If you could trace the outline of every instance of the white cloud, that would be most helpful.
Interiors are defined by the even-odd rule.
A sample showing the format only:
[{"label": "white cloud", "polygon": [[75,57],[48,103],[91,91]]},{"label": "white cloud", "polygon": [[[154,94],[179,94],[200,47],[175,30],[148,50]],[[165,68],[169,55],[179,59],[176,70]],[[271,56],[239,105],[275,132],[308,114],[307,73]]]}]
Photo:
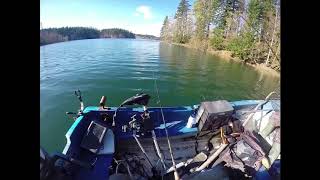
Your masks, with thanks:
[{"label": "white cloud", "polygon": [[137,34],[143,34],[154,35],[159,37],[160,35],[160,30],[162,26],[162,22],[156,22],[133,24],[129,22],[113,22],[110,21],[102,23],[96,24],[95,23],[94,27],[98,27],[98,29],[109,28],[120,28],[125,29]]},{"label": "white cloud", "polygon": [[162,22],[158,22],[160,23],[155,23],[141,24],[131,25],[131,24],[124,27],[124,28],[129,30],[133,32],[133,33],[140,34],[145,34],[154,35],[159,37],[160,35],[160,30],[162,26]]},{"label": "white cloud", "polygon": [[153,15],[152,17],[151,8],[151,7],[143,5],[140,6],[136,8],[135,16],[137,16],[141,14],[142,16],[143,14],[144,19],[152,19]]}]

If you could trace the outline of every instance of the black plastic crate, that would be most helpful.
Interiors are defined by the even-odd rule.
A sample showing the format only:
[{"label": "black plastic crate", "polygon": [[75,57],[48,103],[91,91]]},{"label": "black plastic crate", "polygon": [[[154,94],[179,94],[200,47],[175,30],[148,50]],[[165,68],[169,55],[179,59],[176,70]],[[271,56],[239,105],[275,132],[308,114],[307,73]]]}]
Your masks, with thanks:
[{"label": "black plastic crate", "polygon": [[200,131],[215,130],[228,123],[229,118],[230,118],[234,111],[234,109],[230,103],[228,101],[224,100],[220,100],[218,101],[212,101],[202,102],[200,105],[196,118],[198,125],[198,130]]}]

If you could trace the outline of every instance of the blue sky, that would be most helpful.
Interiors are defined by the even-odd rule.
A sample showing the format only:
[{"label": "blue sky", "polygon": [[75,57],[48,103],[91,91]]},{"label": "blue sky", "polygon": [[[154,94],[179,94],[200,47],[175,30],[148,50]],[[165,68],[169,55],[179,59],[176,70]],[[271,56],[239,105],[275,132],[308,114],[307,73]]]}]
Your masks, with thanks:
[{"label": "blue sky", "polygon": [[[118,27],[129,30],[135,33],[148,34],[159,36],[161,27],[165,16],[174,16],[175,12],[180,0],[40,0],[40,20],[42,23],[43,28],[53,27],[76,26],[94,27],[98,29]],[[189,5],[193,4],[194,0],[191,0]]]}]

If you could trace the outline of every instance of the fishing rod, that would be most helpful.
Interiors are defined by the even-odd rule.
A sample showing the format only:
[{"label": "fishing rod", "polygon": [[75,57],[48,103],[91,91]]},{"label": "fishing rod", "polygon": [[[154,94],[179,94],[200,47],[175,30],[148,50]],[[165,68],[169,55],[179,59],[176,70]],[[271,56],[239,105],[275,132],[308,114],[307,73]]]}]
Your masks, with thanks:
[{"label": "fishing rod", "polygon": [[[133,105],[137,104],[143,106],[143,113],[141,114],[142,122],[141,122],[134,118],[137,114],[134,115],[130,118],[132,119],[128,124],[129,126],[126,125],[122,126],[122,129],[125,133],[127,128],[129,128],[129,130],[133,130],[133,136],[137,143],[147,160],[151,167],[152,172],[154,176],[157,175],[156,167],[151,163],[150,159],[138,138],[137,133],[140,133],[151,132],[152,136],[153,142],[155,146],[157,154],[159,157],[162,164],[164,170],[166,170],[166,166],[164,162],[164,159],[160,151],[159,145],[157,141],[156,135],[154,131],[154,125],[153,120],[150,119],[150,116],[147,107],[148,101],[149,103],[150,96],[144,93],[140,93],[125,100],[119,107],[116,111],[121,107],[125,106],[126,105]],[[114,117],[116,116],[116,112],[115,111]],[[113,119],[113,124],[115,124],[115,122]]]},{"label": "fishing rod", "polygon": [[79,99],[80,103],[80,107],[79,114],[81,114],[83,112],[84,108],[84,104],[82,100],[82,97],[81,92],[82,91],[78,90],[74,92],[78,99]]},{"label": "fishing rod", "polygon": [[151,167],[152,167],[152,168],[154,172],[155,168],[151,162],[150,159],[145,150],[138,139],[135,130],[133,133],[133,136],[137,143],[139,147],[145,156],[147,160]]},{"label": "fishing rod", "polygon": [[77,117],[81,115],[82,115],[82,114],[84,110],[84,104],[82,98],[81,92],[78,88],[78,90],[74,91],[74,93],[77,97],[80,102],[80,110],[79,108],[78,113],[72,112],[66,112],[66,115],[70,118],[74,120],[76,120]]},{"label": "fishing rod", "polygon": [[161,103],[159,95],[159,93],[154,72],[153,73],[154,83],[157,96],[158,100],[157,104],[158,103],[159,104],[162,117],[162,120],[163,122],[166,135],[166,137],[168,145],[171,158],[173,166],[174,172],[174,174],[175,180],[180,180],[179,174],[178,174],[175,161],[174,160],[173,152],[171,146],[170,140],[168,134],[166,123],[166,121],[165,121],[163,112]]}]

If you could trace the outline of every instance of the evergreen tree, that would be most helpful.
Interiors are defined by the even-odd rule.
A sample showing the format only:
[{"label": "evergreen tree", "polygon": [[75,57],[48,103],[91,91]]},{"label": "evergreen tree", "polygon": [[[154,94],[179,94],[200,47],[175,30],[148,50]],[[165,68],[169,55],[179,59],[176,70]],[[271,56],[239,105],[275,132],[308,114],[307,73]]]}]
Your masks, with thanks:
[{"label": "evergreen tree", "polygon": [[196,0],[194,4],[194,9],[196,20],[196,35],[198,40],[208,39],[209,35],[209,30],[210,25],[212,22],[216,11],[218,7],[217,5],[219,0]]},{"label": "evergreen tree", "polygon": [[189,37],[187,32],[188,20],[188,13],[190,9],[189,8],[190,5],[188,1],[186,0],[181,0],[177,9],[176,13],[174,17],[175,21],[175,24],[173,38],[175,42],[181,43],[185,43],[189,41],[190,37]]},{"label": "evergreen tree", "polygon": [[168,41],[169,39],[169,32],[170,34],[169,29],[169,23],[168,16],[166,16],[164,20],[163,25],[161,29],[160,35],[160,39],[164,41]]},{"label": "evergreen tree", "polygon": [[[246,62],[252,63],[264,64],[280,71],[280,0],[195,0],[193,8],[194,14],[188,12],[189,10],[187,1],[181,0],[173,21],[169,22],[168,35],[174,42],[183,43],[187,43],[189,38],[193,40],[188,43],[194,48],[206,50],[208,46],[214,50],[226,50],[231,52],[233,56],[237,57]],[[161,32],[163,38],[164,34],[164,25]],[[173,22],[174,26],[171,25]],[[182,25],[187,24],[187,26]]]}]

